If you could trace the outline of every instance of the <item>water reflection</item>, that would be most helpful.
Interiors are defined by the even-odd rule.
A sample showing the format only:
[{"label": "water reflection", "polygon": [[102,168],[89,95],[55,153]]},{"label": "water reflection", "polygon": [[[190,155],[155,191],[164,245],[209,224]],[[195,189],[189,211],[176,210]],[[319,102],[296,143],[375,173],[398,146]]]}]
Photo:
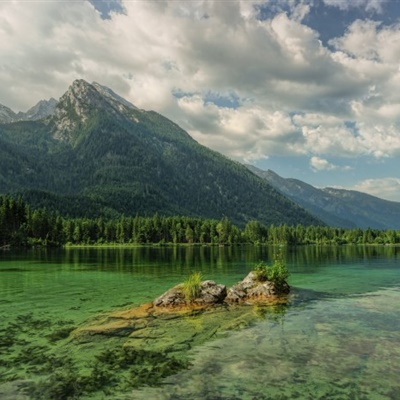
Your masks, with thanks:
[{"label": "water reflection", "polygon": [[[5,252],[0,255],[0,270],[5,277],[5,270],[16,273],[35,272],[42,270],[48,266],[55,270],[61,268],[69,270],[98,272],[127,273],[143,277],[162,278],[166,276],[174,276],[180,279],[194,271],[201,271],[206,278],[215,280],[227,278],[226,284],[232,284],[237,280],[241,278],[260,261],[272,263],[277,254],[281,255],[292,273],[291,280],[294,285],[298,285],[304,282],[305,277],[309,278],[322,272],[327,276],[332,273],[338,272],[338,268],[352,269],[361,267],[365,269],[372,268],[379,264],[379,268],[397,268],[400,256],[400,247],[378,246],[310,246],[294,247],[238,246],[213,247],[207,246],[191,246],[157,247],[148,246],[129,248],[93,248],[37,249],[19,252]],[[332,270],[333,265],[337,270]]]},{"label": "water reflection", "polygon": [[360,263],[363,262],[381,258],[386,258],[396,262],[400,257],[400,247],[388,246],[304,246],[300,247],[284,247],[284,254],[287,261],[291,264],[304,267],[324,264],[333,262],[336,264],[348,264],[354,262]]},{"label": "water reflection", "polygon": [[290,265],[304,268],[333,262],[337,264],[346,263],[371,261],[384,258],[391,259],[393,263],[400,259],[400,247],[388,246],[301,246],[297,247],[249,246],[226,246],[222,247],[214,246],[146,246],[130,248],[86,248],[46,249],[21,250],[0,253],[0,267],[2,261],[28,261],[43,264],[64,264],[73,265],[77,267],[83,265],[94,265],[107,268],[123,269],[128,267],[147,264],[168,265],[175,265],[181,268],[185,266],[201,269],[211,264],[219,270],[232,263],[253,264],[262,261],[271,262],[278,253],[283,255],[284,260]]}]

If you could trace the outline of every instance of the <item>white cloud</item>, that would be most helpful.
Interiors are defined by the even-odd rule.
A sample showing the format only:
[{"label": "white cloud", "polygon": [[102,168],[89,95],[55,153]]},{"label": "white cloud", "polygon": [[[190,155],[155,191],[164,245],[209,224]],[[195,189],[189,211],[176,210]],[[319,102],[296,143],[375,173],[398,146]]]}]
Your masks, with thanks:
[{"label": "white cloud", "polygon": [[323,0],[326,5],[337,7],[342,10],[348,10],[352,8],[362,8],[369,12],[370,11],[381,13],[385,4],[389,0]]},{"label": "white cloud", "polygon": [[310,10],[310,5],[306,3],[301,3],[294,5],[294,6],[291,12],[291,18],[299,22],[300,22],[309,14]]},{"label": "white cloud", "polygon": [[393,201],[400,202],[400,178],[389,177],[388,178],[374,179],[367,179],[360,182],[353,187],[353,189],[359,191],[367,193],[377,197]]},{"label": "white cloud", "polygon": [[302,134],[293,123],[289,115],[279,111],[269,112],[252,104],[244,105],[238,109],[218,107],[212,103],[205,103],[200,95],[181,97],[178,102],[180,108],[187,119],[181,125],[190,132],[201,143],[206,141],[208,145],[212,141],[212,148],[238,159],[254,160],[266,157],[270,154],[294,154],[301,150]]},{"label": "white cloud", "polygon": [[[392,157],[400,155],[400,26],[381,26],[371,21],[355,21],[343,37],[330,42],[334,49],[323,46],[317,32],[301,23],[312,3],[307,1],[287,1],[291,12],[278,14],[261,22],[253,6],[257,1],[179,1],[123,1],[126,14],[113,14],[111,19],[105,21],[89,2],[0,2],[0,9],[0,102],[17,110],[25,110],[42,98],[61,95],[75,78],[82,78],[107,85],[139,107],[156,110],[177,122],[203,144],[240,160],[261,158],[274,155],[300,155],[315,156],[314,170],[323,166],[318,160],[353,156]],[[209,92],[220,96],[233,92],[238,99],[238,108],[228,108],[204,101]],[[356,5],[378,10],[378,2],[358,0]],[[178,98],[173,94],[178,92],[185,94]],[[328,162],[324,170],[333,166]]]},{"label": "white cloud", "polygon": [[324,171],[331,171],[338,170],[347,171],[351,169],[351,167],[347,166],[339,166],[331,163],[327,160],[316,156],[312,156],[310,160],[310,165],[313,170],[313,171],[317,172]]},{"label": "white cloud", "polygon": [[317,171],[321,171],[328,170],[328,171],[336,169],[336,166],[328,162],[327,160],[315,156],[310,159],[310,165],[313,170]]},{"label": "white cloud", "polygon": [[[340,50],[358,59],[364,59],[387,63],[389,67],[391,63],[397,66],[400,53],[400,45],[399,41],[400,35],[399,25],[383,26],[380,22],[368,20],[355,20],[348,28],[343,37],[333,39],[329,42]],[[377,64],[368,64],[372,66]]]}]

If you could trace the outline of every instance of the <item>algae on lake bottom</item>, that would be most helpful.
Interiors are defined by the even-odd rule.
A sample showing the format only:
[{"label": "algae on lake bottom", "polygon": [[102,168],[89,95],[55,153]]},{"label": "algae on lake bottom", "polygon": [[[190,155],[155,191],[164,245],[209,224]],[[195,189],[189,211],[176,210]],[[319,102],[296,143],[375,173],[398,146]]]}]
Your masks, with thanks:
[{"label": "algae on lake bottom", "polygon": [[[189,367],[188,351],[212,339],[224,336],[227,331],[241,329],[269,316],[276,318],[284,314],[285,304],[276,303],[268,306],[221,306],[195,310],[166,311],[154,308],[150,305],[100,315],[88,324],[73,330],[68,320],[52,322],[48,320],[35,319],[31,314],[17,316],[18,322],[24,321],[26,328],[17,333],[18,325],[12,322],[2,333],[0,340],[2,344],[3,357],[0,366],[0,393],[4,399],[18,395],[41,400],[50,399],[65,400],[74,398],[102,398],[101,396],[122,396],[135,388],[158,385],[167,377]],[[33,344],[23,335],[28,334],[30,328],[42,333],[41,345]],[[24,345],[18,350],[14,350],[14,344]],[[19,382],[16,386],[5,385],[9,382]],[[32,377],[28,380],[24,379],[26,371]],[[11,366],[18,372],[10,373]]]}]

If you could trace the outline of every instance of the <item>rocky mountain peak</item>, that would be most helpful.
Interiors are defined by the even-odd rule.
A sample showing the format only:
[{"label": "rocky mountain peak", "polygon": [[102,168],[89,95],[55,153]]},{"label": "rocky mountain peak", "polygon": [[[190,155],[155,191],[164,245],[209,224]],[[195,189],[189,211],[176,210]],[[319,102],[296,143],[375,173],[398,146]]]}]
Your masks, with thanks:
[{"label": "rocky mountain peak", "polygon": [[124,111],[124,107],[137,110],[137,107],[136,107],[131,103],[122,97],[117,94],[109,88],[100,84],[96,82],[92,82],[92,86],[96,88],[96,90],[106,98],[109,102],[117,107],[121,112]]},{"label": "rocky mountain peak", "polygon": [[86,110],[91,106],[100,106],[104,101],[94,86],[83,80],[79,79],[74,81],[70,86],[66,92],[60,99],[59,104],[57,108],[59,110],[67,107],[68,108],[72,107],[77,115],[85,119]]},{"label": "rocky mountain peak", "polygon": [[53,135],[56,139],[67,141],[71,140],[71,134],[80,126],[84,125],[88,119],[92,111],[96,109],[103,109],[107,107],[107,103],[102,95],[98,92],[94,86],[82,79],[78,79],[73,82],[68,89],[60,99],[53,116],[52,121],[54,122]]},{"label": "rocky mountain peak", "polygon": [[42,119],[47,117],[53,114],[58,102],[53,98],[47,100],[40,100],[36,105],[32,107],[26,112],[20,112],[16,113],[12,110],[6,106],[0,105],[0,123],[10,123],[22,121],[34,121]]},{"label": "rocky mountain peak", "polygon": [[[70,85],[68,89],[58,101],[53,98],[40,101],[26,112],[20,112],[16,113],[9,108],[0,104],[0,123],[11,123],[21,121],[34,121],[49,117],[51,118],[55,125],[53,132],[55,138],[62,140],[67,140],[71,132],[76,129],[79,125],[84,125],[94,110],[103,110],[116,117],[123,115],[129,117],[133,110],[139,111],[134,105],[117,94],[107,87],[95,82],[91,84],[82,79],[77,79]],[[131,118],[136,122],[138,122],[137,116]]]},{"label": "rocky mountain peak", "polygon": [[115,93],[110,89],[95,82],[91,84],[82,79],[79,79],[74,81],[66,92],[60,99],[52,119],[54,123],[53,135],[56,139],[70,141],[72,132],[76,131],[76,128],[84,126],[88,119],[93,116],[93,112],[100,111],[109,115],[116,119],[120,119],[129,114],[129,110],[137,110],[137,108],[127,101]]},{"label": "rocky mountain peak", "polygon": [[36,105],[31,108],[25,113],[20,112],[17,116],[18,120],[22,120],[26,121],[31,120],[37,120],[48,117],[53,114],[58,103],[53,97],[48,100],[40,100]]},{"label": "rocky mountain peak", "polygon": [[15,113],[9,108],[5,106],[0,104],[0,123],[8,123],[15,122],[17,117]]}]

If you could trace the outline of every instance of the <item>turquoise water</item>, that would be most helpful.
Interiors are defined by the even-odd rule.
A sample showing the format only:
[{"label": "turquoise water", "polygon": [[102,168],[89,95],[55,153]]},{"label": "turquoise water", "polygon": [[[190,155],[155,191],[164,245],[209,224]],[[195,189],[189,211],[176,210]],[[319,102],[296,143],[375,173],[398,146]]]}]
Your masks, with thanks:
[{"label": "turquoise water", "polygon": [[[149,386],[129,385],[144,371],[132,366],[125,370],[117,368],[107,375],[99,373],[95,361],[105,349],[120,349],[127,338],[111,338],[75,344],[68,334],[98,314],[138,305],[150,301],[194,271],[201,271],[205,278],[231,285],[246,275],[259,260],[271,261],[277,249],[248,247],[204,247],[180,248],[149,247],[130,249],[87,249],[50,251],[0,252],[0,399],[57,398],[129,399],[400,399],[400,248],[378,247],[309,247],[281,249],[291,273],[292,292],[287,307],[271,313],[268,309],[254,310],[258,318],[247,325],[219,333],[212,338],[187,350],[181,355],[190,362],[175,367]],[[78,394],[67,385],[57,387],[60,376],[69,376],[71,382],[94,371],[98,373],[94,386]]]}]

